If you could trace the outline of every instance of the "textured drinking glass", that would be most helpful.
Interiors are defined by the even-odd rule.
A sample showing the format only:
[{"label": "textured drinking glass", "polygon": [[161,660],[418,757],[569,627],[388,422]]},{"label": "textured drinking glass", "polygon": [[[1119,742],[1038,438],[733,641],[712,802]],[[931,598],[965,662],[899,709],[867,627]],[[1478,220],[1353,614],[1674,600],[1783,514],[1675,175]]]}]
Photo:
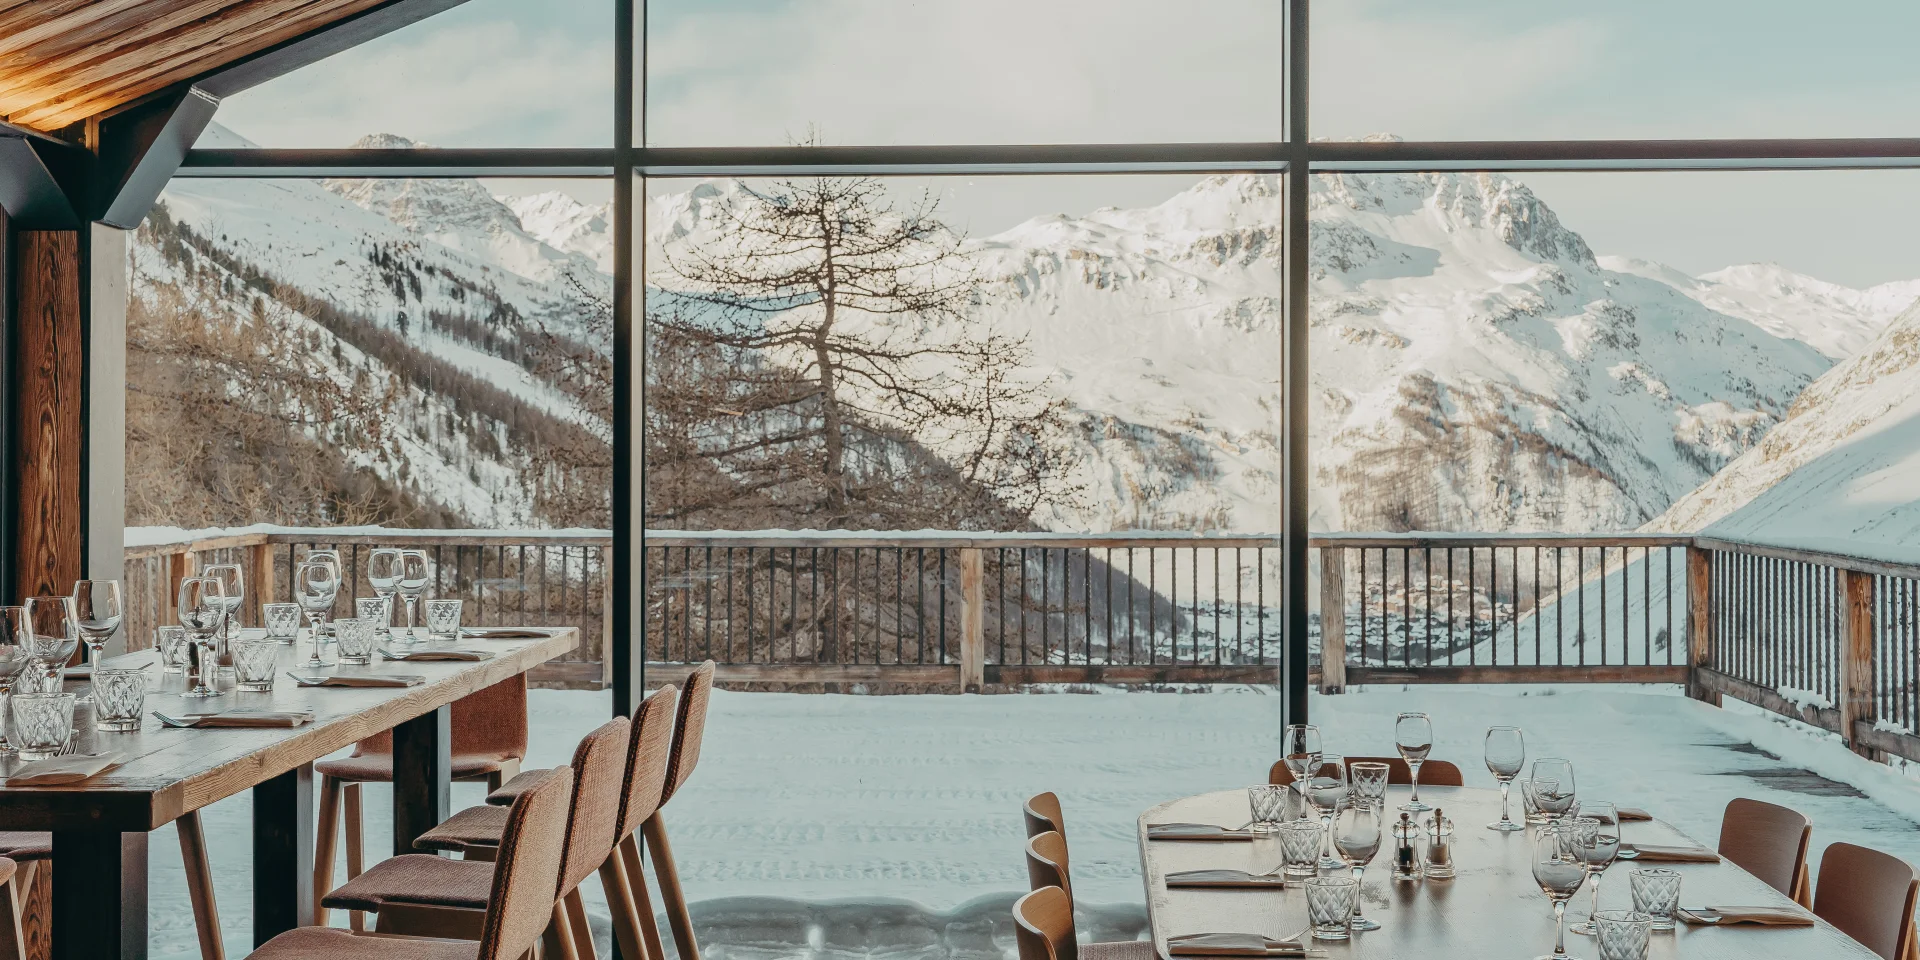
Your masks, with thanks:
[{"label": "textured drinking glass", "polygon": [[231,647],[233,662],[236,673],[236,688],[241,691],[266,692],[274,688],[277,660],[280,651],[284,645],[278,641],[267,639],[244,639],[235,641]]},{"label": "textured drinking glass", "polygon": [[377,639],[388,639],[391,634],[392,608],[392,595],[356,598],[355,604],[356,616],[372,626]]},{"label": "textured drinking glass", "polygon": [[41,760],[58,756],[66,747],[72,736],[75,695],[64,693],[28,693],[11,696],[11,703],[15,736],[18,740],[19,754],[22,760]]},{"label": "textured drinking glass", "polygon": [[1275,785],[1256,785],[1248,788],[1251,822],[1258,824],[1269,824],[1283,822],[1288,819],[1287,814],[1288,798],[1291,792],[1290,787]]},{"label": "textured drinking glass", "polygon": [[147,690],[147,679],[144,669],[95,668],[92,679],[97,730],[112,732],[126,732],[140,730]]},{"label": "textured drinking glass", "polygon": [[1311,877],[1317,875],[1319,855],[1323,837],[1322,825],[1312,820],[1293,820],[1282,824],[1280,831],[1280,840],[1282,859],[1285,865],[1285,876],[1291,878]]},{"label": "textured drinking glass", "polygon": [[32,663],[16,677],[12,686],[12,693],[58,693],[62,691],[66,667],[56,667],[51,673],[44,669],[37,663]]},{"label": "textured drinking glass", "polygon": [[296,639],[303,608],[297,603],[269,603],[262,605],[262,613],[267,637],[282,644],[292,644]]},{"label": "textured drinking glass", "polygon": [[337,644],[336,649],[340,663],[361,665],[370,664],[375,647],[376,634],[374,624],[360,618],[343,618],[334,621]]},{"label": "textured drinking glass", "polygon": [[458,599],[434,599],[425,601],[425,616],[429,637],[437,639],[454,639],[458,637],[461,621],[461,609],[462,601]]},{"label": "textured drinking glass", "polygon": [[155,647],[159,654],[162,673],[169,675],[184,675],[188,659],[187,640],[184,628],[177,626],[162,626],[157,629],[156,634]]},{"label": "textured drinking glass", "polygon": [[1512,726],[1493,726],[1488,729],[1484,742],[1484,763],[1499,784],[1502,798],[1502,812],[1500,820],[1487,824],[1489,829],[1506,832],[1522,830],[1524,826],[1510,819],[1509,804],[1511,781],[1522,771],[1526,753],[1523,733],[1520,728]]},{"label": "textured drinking glass", "polygon": [[1650,916],[1652,928],[1658,930],[1673,930],[1675,926],[1673,915],[1678,903],[1682,877],[1677,871],[1664,868],[1640,868],[1633,871],[1630,881],[1634,911]]},{"label": "textured drinking glass", "polygon": [[1430,754],[1432,745],[1432,727],[1430,719],[1425,713],[1400,713],[1396,718],[1395,733],[1396,747],[1401,757],[1408,763],[1411,774],[1411,794],[1409,802],[1399,806],[1399,810],[1416,813],[1434,809],[1419,799],[1418,790],[1421,767]]},{"label": "textured drinking glass", "polygon": [[1390,771],[1389,764],[1374,762],[1356,762],[1349,765],[1350,792],[1355,799],[1379,801],[1383,800],[1388,783]]},{"label": "textured drinking glass", "polygon": [[1350,938],[1349,923],[1358,899],[1358,883],[1353,877],[1312,877],[1305,881],[1309,918],[1313,928],[1312,938],[1318,940],[1345,940]]},{"label": "textured drinking glass", "polygon": [[1652,920],[1647,914],[1631,911],[1602,911],[1594,915],[1593,921],[1600,960],[1643,960],[1647,957]]}]

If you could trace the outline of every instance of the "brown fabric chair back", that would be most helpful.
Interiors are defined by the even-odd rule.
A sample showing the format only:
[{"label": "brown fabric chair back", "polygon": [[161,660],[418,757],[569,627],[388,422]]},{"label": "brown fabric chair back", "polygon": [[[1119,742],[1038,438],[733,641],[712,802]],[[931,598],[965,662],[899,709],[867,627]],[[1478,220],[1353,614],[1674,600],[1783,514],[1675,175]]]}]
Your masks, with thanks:
[{"label": "brown fabric chair back", "polygon": [[539,783],[518,796],[510,808],[497,859],[487,913],[484,919],[477,960],[517,960],[535,945],[550,921],[560,869],[573,777],[571,768],[547,770]]},{"label": "brown fabric chair back", "polygon": [[1789,808],[1747,798],[1735,798],[1725,808],[1718,846],[1721,855],[1789,897],[1794,897],[1806,864],[1811,834],[1811,822],[1807,817]]},{"label": "brown fabric chair back", "polygon": [[571,767],[574,779],[574,789],[568,821],[558,893],[564,895],[593,873],[605,862],[614,842],[625,785],[624,776],[631,724],[626,717],[616,717],[589,734],[577,746]]},{"label": "brown fabric chair back", "polygon": [[1032,837],[1045,832],[1050,831],[1060,834],[1064,839],[1064,822],[1061,806],[1058,798],[1053,792],[1043,792],[1028,799],[1022,808],[1028,837]]},{"label": "brown fabric chair back", "polygon": [[1019,960],[1077,960],[1077,941],[1071,899],[1062,888],[1052,886],[1029,892],[1014,903],[1014,912]]},{"label": "brown fabric chair back", "polygon": [[1819,870],[1814,912],[1887,960],[1905,960],[1913,947],[1916,896],[1920,896],[1920,877],[1906,861],[1878,851],[1838,841],[1825,849]]},{"label": "brown fabric chair back", "polygon": [[1031,891],[1051,886],[1059,887],[1071,896],[1071,890],[1068,847],[1063,837],[1055,831],[1046,831],[1028,839],[1026,847],[1026,855]]},{"label": "brown fabric chair back", "polygon": [[[456,700],[451,706],[452,739],[450,752],[455,755],[499,755],[505,757],[522,758],[526,757],[528,740],[527,677],[522,673]],[[393,754],[391,730],[375,734],[355,745],[353,756]]]},{"label": "brown fabric chair back", "polygon": [[663,798],[675,724],[675,709],[679,693],[673,685],[666,685],[650,695],[635,712],[626,766],[626,785],[615,837],[616,842],[634,833],[658,808]]},{"label": "brown fabric chair back", "polygon": [[[1421,785],[1426,786],[1464,786],[1463,775],[1459,768],[1451,762],[1439,760],[1429,760],[1423,763],[1421,771]],[[1389,784],[1409,785],[1412,781],[1410,766],[1400,757],[1346,756],[1348,767],[1357,762],[1386,763],[1389,767]],[[1268,782],[1273,785],[1285,785],[1293,782],[1294,777],[1283,761],[1276,761],[1270,768]]]},{"label": "brown fabric chair back", "polygon": [[689,675],[680,697],[666,784],[661,801],[662,806],[669,801],[690,776],[698,761],[715,668],[715,661],[707,660]]}]

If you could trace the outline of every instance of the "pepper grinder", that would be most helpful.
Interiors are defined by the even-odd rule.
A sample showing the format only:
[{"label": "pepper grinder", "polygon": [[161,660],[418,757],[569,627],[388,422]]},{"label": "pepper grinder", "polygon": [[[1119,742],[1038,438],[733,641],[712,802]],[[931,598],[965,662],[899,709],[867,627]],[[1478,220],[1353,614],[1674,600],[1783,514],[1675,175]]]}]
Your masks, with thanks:
[{"label": "pepper grinder", "polygon": [[1421,833],[1420,827],[1412,821],[1409,813],[1402,812],[1398,823],[1394,824],[1391,830],[1395,845],[1392,879],[1396,881],[1418,881],[1423,875],[1419,848]]},{"label": "pepper grinder", "polygon": [[1428,879],[1452,879],[1455,874],[1452,854],[1453,832],[1454,825],[1451,820],[1445,818],[1442,809],[1436,808],[1432,817],[1427,820],[1425,826],[1428,839],[1424,867],[1424,876]]}]

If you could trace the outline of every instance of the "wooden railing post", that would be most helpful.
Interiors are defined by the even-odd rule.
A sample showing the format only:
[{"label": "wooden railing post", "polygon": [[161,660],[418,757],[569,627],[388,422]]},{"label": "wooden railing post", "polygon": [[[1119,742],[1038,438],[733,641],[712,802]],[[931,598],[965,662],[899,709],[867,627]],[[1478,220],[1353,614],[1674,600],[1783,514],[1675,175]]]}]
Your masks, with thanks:
[{"label": "wooden railing post", "polygon": [[[611,688],[613,679],[613,667],[612,646],[615,641],[613,630],[614,625],[613,606],[615,587],[608,574],[613,568],[613,547],[606,546],[601,548],[602,607],[601,611],[602,621],[600,649],[601,677],[602,689]],[[639,633],[634,637],[627,638],[627,642],[635,642],[645,636],[644,616]],[[644,649],[636,652],[636,656],[645,657]]]},{"label": "wooden railing post", "polygon": [[1686,550],[1687,626],[1689,675],[1688,692],[1692,698],[1717,706],[1721,705],[1721,695],[1706,688],[1696,671],[1712,667],[1712,652],[1716,626],[1712,616],[1713,603],[1710,550],[1690,545]]},{"label": "wooden railing post", "polygon": [[166,556],[163,567],[166,587],[163,599],[163,608],[166,614],[159,626],[178,624],[178,595],[181,584],[188,574],[191,555],[184,550]]},{"label": "wooden railing post", "polygon": [[1841,674],[1841,736],[1858,755],[1879,760],[1877,752],[1861,743],[1856,735],[1856,724],[1873,725],[1877,716],[1874,685],[1874,650],[1873,619],[1875,579],[1872,574],[1846,569],[1836,569],[1840,616],[1838,646]]},{"label": "wooden railing post", "polygon": [[248,597],[252,602],[246,605],[248,609],[242,611],[242,622],[257,626],[265,625],[260,613],[261,605],[275,601],[271,542],[264,541],[247,547],[247,559],[245,570],[248,581]]},{"label": "wooden railing post", "polygon": [[1323,694],[1339,694],[1344,692],[1346,677],[1344,550],[1339,547],[1321,547],[1321,595],[1320,599],[1321,625],[1321,676],[1319,691]]},{"label": "wooden railing post", "polygon": [[983,553],[979,548],[962,548],[960,552],[961,612],[960,688],[962,692],[979,693],[984,683],[984,635],[985,603]]}]

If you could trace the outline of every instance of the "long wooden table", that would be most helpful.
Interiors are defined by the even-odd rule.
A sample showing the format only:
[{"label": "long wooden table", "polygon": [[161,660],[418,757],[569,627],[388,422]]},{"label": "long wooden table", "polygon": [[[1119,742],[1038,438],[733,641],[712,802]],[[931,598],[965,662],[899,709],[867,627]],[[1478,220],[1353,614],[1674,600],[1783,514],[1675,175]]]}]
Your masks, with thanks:
[{"label": "long wooden table", "polygon": [[[1556,931],[1551,906],[1532,879],[1530,859],[1534,830],[1501,834],[1483,826],[1499,817],[1499,792],[1490,789],[1422,787],[1422,799],[1443,808],[1455,824],[1456,878],[1404,884],[1391,879],[1391,838],[1365,873],[1362,895],[1363,914],[1382,925],[1380,930],[1356,933],[1348,942],[1314,942],[1332,956],[1372,960],[1449,960],[1478,957],[1532,957],[1551,953]],[[1150,924],[1157,956],[1171,960],[1166,938],[1190,933],[1245,932],[1280,938],[1295,936],[1308,926],[1304,891],[1292,883],[1283,891],[1219,889],[1167,889],[1167,873],[1215,867],[1265,873],[1277,864],[1252,861],[1252,843],[1147,841],[1149,823],[1194,822],[1236,827],[1250,818],[1244,790],[1205,794],[1157,805],[1140,816],[1138,831]],[[1688,927],[1654,933],[1649,958],[1819,958],[1835,960],[1874,960],[1878,956],[1822,920],[1810,928]],[[1718,864],[1653,864],[1682,873],[1681,906],[1793,906],[1792,901],[1741,868],[1724,861]],[[1658,820],[1623,824],[1624,841],[1668,845],[1701,845],[1671,826]],[[1621,859],[1608,870],[1601,892],[1602,909],[1627,909],[1632,905],[1628,876],[1635,862]],[[1591,938],[1568,933],[1567,950],[1576,957],[1595,960],[1599,954]],[[1591,894],[1585,885],[1567,907],[1568,925],[1586,916]],[[1406,788],[1392,787],[1389,811],[1405,800]]]},{"label": "long wooden table", "polygon": [[[521,674],[576,647],[575,628],[552,628],[544,639],[462,640],[458,646],[492,651],[492,659],[474,662],[380,662],[368,667],[341,666],[326,672],[422,675],[427,682],[408,688],[297,687],[287,676],[311,651],[306,638],[284,650],[273,692],[234,692],[226,679],[220,698],[182,698],[183,678],[152,675],[147,718],[139,732],[97,734],[95,750],[126,754],[127,762],[81,784],[55,787],[0,787],[0,829],[53,832],[51,927],[54,958],[144,960],[148,954],[147,844],[149,832],[191,811],[251,789],[253,802],[254,943],[313,920],[313,762],[379,732],[393,730],[395,759],[393,812],[395,853],[410,852],[413,840],[448,816],[451,770],[449,705],[460,697]],[[173,714],[232,708],[313,711],[316,720],[293,729],[179,729],[163,727],[150,712]]]}]

